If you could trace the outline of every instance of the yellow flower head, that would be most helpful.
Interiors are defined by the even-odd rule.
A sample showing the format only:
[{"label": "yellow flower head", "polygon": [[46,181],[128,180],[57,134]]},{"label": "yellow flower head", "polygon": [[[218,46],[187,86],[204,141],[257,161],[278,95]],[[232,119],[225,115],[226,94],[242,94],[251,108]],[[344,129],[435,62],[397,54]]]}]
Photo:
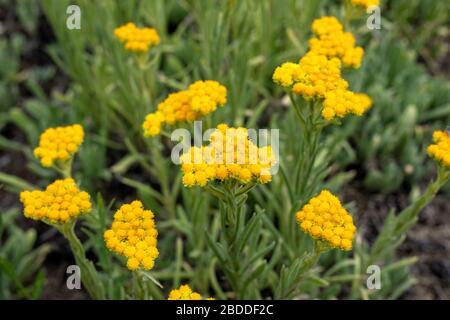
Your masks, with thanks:
[{"label": "yellow flower head", "polygon": [[311,28],[314,33],[320,36],[339,32],[343,32],[343,26],[336,17],[332,16],[324,16],[313,21]]},{"label": "yellow flower head", "polygon": [[273,75],[273,80],[277,83],[285,87],[292,87],[293,92],[308,99],[310,98],[321,99],[329,91],[340,89],[345,89],[349,86],[345,80],[341,78],[340,62],[337,58],[328,59],[326,56],[318,54],[315,52],[308,52],[300,61],[298,64],[289,62],[277,67]]},{"label": "yellow flower head", "polygon": [[74,218],[82,214],[90,212],[92,207],[88,193],[79,190],[76,185],[73,179],[69,178],[62,180],[55,180],[52,184],[48,185],[45,191],[38,190],[21,192],[20,199],[24,206],[24,215],[28,218],[45,221],[51,223],[65,223]]},{"label": "yellow flower head", "polygon": [[[196,292],[193,292],[189,285],[182,285],[177,289],[173,289],[170,293],[167,300],[203,300],[200,294]],[[208,300],[214,300],[216,299],[210,298],[205,299]]]},{"label": "yellow flower head", "polygon": [[159,36],[155,29],[151,28],[138,28],[135,24],[131,22],[119,27],[114,30],[114,35],[122,41],[126,50],[133,52],[140,53],[144,53],[148,51],[150,47],[159,44],[160,40]]},{"label": "yellow flower head", "polygon": [[366,9],[372,6],[378,6],[380,5],[380,1],[378,0],[351,0],[351,3],[355,6],[360,6],[365,8]]},{"label": "yellow flower head", "polygon": [[363,115],[371,106],[372,104],[370,97],[365,94],[359,93],[354,93],[348,90],[336,90],[325,93],[325,98],[323,103],[322,116],[325,120],[331,120],[335,118],[343,118],[349,114],[353,114],[359,116]]},{"label": "yellow flower head", "polygon": [[157,135],[160,133],[162,125],[166,124],[171,125],[180,122],[193,121],[199,118],[215,111],[217,107],[221,107],[225,105],[227,100],[227,88],[216,81],[210,80],[203,81],[201,80],[195,82],[189,86],[187,90],[183,90],[169,95],[164,101],[159,104],[156,112],[148,114],[143,124],[144,136],[148,137]]},{"label": "yellow flower head", "polygon": [[104,238],[108,249],[121,255],[127,258],[127,269],[134,270],[141,268],[147,270],[153,269],[154,264],[154,260],[158,257],[159,253],[157,247],[157,237],[158,233],[156,229],[153,212],[149,210],[145,210],[142,203],[136,200],[128,204],[124,204],[118,209],[114,215],[114,219],[111,228],[104,232]]},{"label": "yellow flower head", "polygon": [[343,208],[338,198],[325,189],[319,195],[311,199],[301,210],[296,213],[296,219],[302,230],[312,236],[313,238],[324,242],[331,247],[343,250],[351,250],[352,246],[352,242],[356,229],[352,218],[345,208]]},{"label": "yellow flower head", "polygon": [[434,144],[431,144],[427,149],[429,156],[436,160],[439,164],[450,170],[450,136],[448,132],[444,131],[435,131],[433,134],[433,138]]},{"label": "yellow flower head", "polygon": [[230,128],[225,124],[221,124],[217,128],[211,135],[209,140],[210,142],[208,146],[196,147],[191,147],[188,152],[182,155],[180,159],[181,161],[183,174],[183,184],[188,187],[197,185],[203,187],[208,183],[215,180],[223,181],[233,179],[245,184],[253,181],[264,184],[270,182],[272,177],[271,169],[277,162],[270,146],[258,148],[249,138],[248,130],[244,128]]},{"label": "yellow flower head", "polygon": [[352,33],[343,31],[343,25],[334,17],[323,17],[318,19],[313,22],[312,27],[313,32],[317,34],[317,37],[314,37],[309,40],[310,50],[318,54],[327,56],[329,58],[337,58],[341,60],[344,66],[359,68],[364,54],[363,48],[354,46],[356,41]]},{"label": "yellow flower head", "polygon": [[34,155],[40,159],[41,164],[45,167],[50,167],[56,162],[64,162],[70,159],[77,150],[83,141],[84,137],[84,132],[82,126],[78,124],[68,126],[64,127],[48,128],[41,134],[40,139],[39,146],[34,149]]}]

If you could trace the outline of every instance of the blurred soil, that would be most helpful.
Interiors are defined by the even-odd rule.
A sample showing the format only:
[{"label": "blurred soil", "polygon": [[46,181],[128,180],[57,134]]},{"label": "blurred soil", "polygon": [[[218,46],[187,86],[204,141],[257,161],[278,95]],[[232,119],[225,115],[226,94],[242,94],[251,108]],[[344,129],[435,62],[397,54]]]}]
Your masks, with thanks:
[{"label": "blurred soil", "polygon": [[[397,252],[398,258],[416,256],[419,260],[411,269],[412,276],[419,282],[403,295],[401,299],[450,299],[450,203],[448,194],[440,193],[420,214],[418,224],[409,231],[405,240]],[[392,194],[372,194],[359,186],[357,180],[345,193],[346,200],[355,202],[357,209],[356,221],[358,226],[364,226],[363,236],[372,244],[381,228],[389,210],[393,207],[398,213],[408,205],[408,194],[404,189]],[[427,186],[423,184],[422,190]]]}]

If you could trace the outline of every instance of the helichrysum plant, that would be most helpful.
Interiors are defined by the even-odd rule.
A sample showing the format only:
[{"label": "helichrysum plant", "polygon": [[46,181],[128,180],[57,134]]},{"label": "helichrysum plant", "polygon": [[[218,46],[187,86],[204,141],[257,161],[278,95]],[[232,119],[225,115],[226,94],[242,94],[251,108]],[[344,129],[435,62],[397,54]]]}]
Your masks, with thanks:
[{"label": "helichrysum plant", "polygon": [[[245,298],[247,293],[246,280],[245,276],[249,276],[244,267],[250,257],[242,256],[245,245],[242,241],[244,235],[254,229],[246,230],[248,222],[245,211],[245,202],[247,198],[247,194],[256,184],[266,184],[272,180],[272,169],[275,165],[277,160],[270,146],[259,147],[251,141],[248,130],[244,128],[235,128],[229,127],[225,124],[221,124],[210,134],[209,145],[198,147],[191,147],[180,159],[183,176],[183,184],[187,187],[199,186],[205,188],[214,196],[218,198],[220,203],[221,229],[220,243],[222,250],[210,239],[209,243],[212,247],[222,265],[222,268],[235,292],[237,298]],[[218,253],[224,251],[222,255]]]},{"label": "helichrysum plant", "polygon": [[[351,34],[344,33],[342,24],[334,17],[324,17],[313,21],[312,30],[320,38],[312,38],[310,42],[310,50],[300,59],[299,63],[287,62],[276,68],[273,74],[274,82],[285,88],[289,95],[296,115],[299,121],[302,142],[299,149],[297,166],[292,174],[295,180],[293,190],[301,205],[315,190],[315,186],[309,183],[315,160],[319,150],[320,134],[323,128],[330,124],[339,124],[341,119],[349,115],[361,116],[373,105],[370,97],[365,94],[352,92],[348,88],[348,82],[342,78],[342,64],[358,68],[361,62],[363,50],[354,46],[355,40]],[[361,51],[357,56],[353,53],[349,54],[352,58],[344,59],[346,52]],[[334,37],[349,38],[345,41],[341,39],[334,43]]]},{"label": "helichrysum plant", "polygon": [[216,81],[210,80],[203,81],[201,80],[195,82],[189,86],[187,90],[183,90],[175,93],[171,93],[164,101],[158,104],[157,111],[147,115],[143,124],[144,136],[149,137],[158,135],[161,131],[161,127],[166,124],[171,125],[184,122],[191,122],[215,111],[217,107],[221,107],[225,105],[227,100],[227,88]]},{"label": "helichrysum plant", "polygon": [[[361,67],[365,53],[350,28],[350,7],[360,13],[372,5],[380,5],[378,0],[346,0],[345,22],[341,23],[336,17],[326,16],[312,21],[308,51],[296,61],[283,63],[274,70],[272,80],[289,95],[295,117],[295,141],[290,140],[294,157],[280,160],[272,146],[260,146],[252,139],[251,130],[242,126],[242,119],[236,121],[236,128],[222,123],[213,129],[204,145],[191,146],[181,157],[179,176],[169,174],[159,139],[132,141],[133,135],[127,136],[126,145],[132,153],[115,165],[116,172],[138,163],[158,181],[161,193],[145,182],[132,181],[150,206],[157,205],[156,212],[169,215],[158,226],[165,234],[159,242],[154,213],[137,200],[123,204],[115,212],[109,229],[108,217],[99,213],[100,201],[94,202],[86,191],[81,190],[72,176],[72,161],[83,143],[84,131],[80,124],[46,129],[33,153],[44,167],[56,169],[62,176],[42,190],[24,190],[20,196],[25,217],[44,222],[60,231],[68,240],[77,264],[80,268],[83,285],[93,299],[105,299],[107,290],[116,291],[125,298],[164,298],[167,293],[153,296],[153,287],[143,280],[143,275],[159,286],[152,273],[172,282],[168,300],[200,300],[204,298],[184,283],[191,283],[203,293],[211,287],[219,298],[264,298],[266,291],[281,299],[300,298],[300,291],[308,280],[325,287],[330,283],[317,276],[321,270],[315,266],[324,252],[332,251],[339,257],[356,256],[334,266],[330,270],[354,268],[356,276],[351,275],[352,290],[365,297],[358,281],[366,266],[382,260],[392,260],[394,248],[399,245],[407,232],[417,221],[420,211],[450,179],[450,137],[448,131],[436,131],[427,152],[437,163],[437,178],[398,215],[390,214],[373,246],[365,252],[354,238],[357,230],[352,217],[337,196],[328,191],[325,182],[329,160],[321,151],[321,134],[324,127],[344,121],[351,116],[362,117],[373,105],[368,94],[351,91],[343,73]],[[177,81],[167,76],[174,74],[185,82],[182,71],[176,70],[178,59],[164,61],[174,70],[157,70],[160,51],[155,47],[161,40],[154,28],[142,28],[131,22],[107,32],[114,42],[124,44],[111,52],[118,65],[91,64],[101,76],[103,69],[108,70],[105,87],[96,86],[85,96],[99,98],[109,109],[116,109],[119,121],[123,117],[133,124],[133,133],[142,128],[144,137],[154,137],[198,119],[211,120],[211,114],[227,104],[228,89],[216,80],[197,80],[184,90],[169,94],[159,105],[155,81],[173,84]],[[215,46],[207,55],[205,66],[193,66],[193,74],[230,83],[230,100],[240,103],[239,84],[247,79],[230,68],[230,77],[224,77],[222,70],[234,65],[232,59],[224,59],[228,65],[221,65],[223,44],[227,44],[228,37],[225,31],[214,44],[205,45],[205,49]],[[103,270],[109,269],[108,277],[98,274],[94,264],[86,258],[85,250],[74,230],[76,221],[104,220],[90,238],[99,237],[102,251],[98,261]],[[116,254],[121,262],[116,266],[134,278],[133,293],[126,296],[125,289],[111,290],[118,268],[112,268],[109,254]],[[241,69],[262,64],[272,49],[270,42],[260,58],[246,55]],[[270,218],[282,216],[268,209],[272,200],[281,206],[283,216],[274,224]],[[121,101],[108,97],[103,88],[120,93]],[[251,123],[257,123],[256,111],[248,114]],[[83,85],[88,86],[89,73],[82,73]],[[275,176],[275,169],[281,160],[282,175]],[[210,29],[208,24],[197,20],[199,29]],[[238,17],[219,19],[225,26]],[[176,34],[164,51],[180,40]],[[255,96],[271,94],[259,88]],[[261,4],[259,13],[272,13]],[[142,150],[148,142],[150,157]],[[319,292],[316,285],[304,292]],[[199,224],[206,235],[197,234]],[[161,266],[161,270],[154,271],[156,261]],[[129,104],[128,109],[121,109],[120,104]],[[273,195],[279,186],[280,197]],[[155,107],[154,112],[147,114],[150,107]],[[175,259],[167,263],[160,258]],[[318,174],[320,165],[326,168]],[[179,197],[178,189],[185,186]],[[347,281],[347,276],[336,281]],[[113,77],[119,72],[123,77]]]},{"label": "helichrysum plant", "polygon": [[85,251],[74,230],[77,218],[82,215],[90,212],[92,207],[89,194],[79,190],[75,182],[71,177],[71,169],[73,156],[85,138],[83,129],[79,124],[66,127],[49,128],[41,134],[39,147],[35,148],[35,156],[42,157],[41,162],[43,166],[52,166],[63,175],[65,179],[55,181],[46,187],[44,191],[36,190],[32,191],[28,190],[21,192],[20,199],[24,206],[24,215],[29,218],[42,221],[52,226],[62,233],[69,242],[76,261],[81,270],[82,281],[91,297],[98,299],[104,298],[104,289],[93,263],[86,258]]},{"label": "helichrysum plant", "polygon": [[188,286],[190,285],[181,285],[178,289],[174,289],[170,292],[168,297],[167,300],[215,300],[212,298],[203,299],[201,295],[199,293],[192,291],[192,289]]},{"label": "helichrysum plant", "polygon": [[106,246],[112,251],[127,258],[127,268],[133,271],[141,268],[145,270],[152,270],[155,260],[159,254],[157,247],[157,237],[158,233],[155,225],[153,212],[149,210],[145,210],[141,202],[136,200],[128,204],[124,204],[118,209],[114,215],[114,220],[110,229],[104,232],[104,237],[106,242]]}]

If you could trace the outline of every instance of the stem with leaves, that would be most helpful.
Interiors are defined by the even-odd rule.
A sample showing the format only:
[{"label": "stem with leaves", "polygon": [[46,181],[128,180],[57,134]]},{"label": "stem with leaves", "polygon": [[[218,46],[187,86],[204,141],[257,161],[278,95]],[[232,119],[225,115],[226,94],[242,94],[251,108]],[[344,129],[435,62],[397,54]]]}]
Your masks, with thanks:
[{"label": "stem with leaves", "polygon": [[285,300],[294,298],[297,293],[300,283],[308,274],[310,270],[312,270],[319,260],[321,254],[325,252],[329,249],[327,245],[321,241],[315,240],[314,242],[312,251],[304,254],[303,256],[295,260],[289,267],[283,266],[281,271],[280,280],[275,291],[275,299]]},{"label": "stem with leaves", "polygon": [[419,197],[409,206],[402,211],[399,215],[395,216],[393,212],[389,214],[379,235],[373,246],[371,251],[369,264],[377,262],[393,252],[394,249],[403,242],[406,232],[414,226],[417,222],[419,214],[424,207],[432,201],[438,192],[450,179],[450,170],[449,170],[439,165],[437,178],[434,181],[430,182],[424,193]]},{"label": "stem with leaves", "polygon": [[92,299],[98,300],[105,299],[105,291],[103,285],[99,276],[92,262],[86,258],[84,247],[76,235],[74,230],[75,224],[75,219],[62,225],[54,225],[64,236],[68,240],[77,265],[80,267],[81,275],[81,280],[87,291]]},{"label": "stem with leaves", "polygon": [[245,185],[241,185],[235,181],[227,181],[218,186],[208,186],[207,189],[210,193],[219,199],[222,231],[220,243],[215,243],[212,239],[208,237],[208,242],[215,254],[234,292],[234,297],[238,299],[244,299],[248,297],[248,288],[250,283],[254,278],[254,273],[249,274],[245,267],[250,261],[244,253],[247,241],[257,230],[257,224],[260,215],[256,215],[247,221],[245,215],[245,203],[247,199],[247,193],[256,185],[252,183]]}]

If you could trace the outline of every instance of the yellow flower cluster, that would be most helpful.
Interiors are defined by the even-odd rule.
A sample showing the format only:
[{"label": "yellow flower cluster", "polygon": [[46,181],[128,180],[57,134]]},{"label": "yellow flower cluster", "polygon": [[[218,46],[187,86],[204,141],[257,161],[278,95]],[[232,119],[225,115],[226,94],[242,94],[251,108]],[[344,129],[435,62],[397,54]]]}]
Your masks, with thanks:
[{"label": "yellow flower cluster", "polygon": [[209,146],[195,147],[191,147],[188,152],[182,155],[180,159],[181,161],[183,174],[183,184],[188,187],[197,185],[204,187],[208,182],[216,180],[222,181],[233,179],[245,184],[254,181],[264,184],[270,182],[272,178],[270,169],[275,165],[276,161],[275,157],[270,146],[258,148],[249,138],[248,130],[244,128],[230,128],[225,124],[221,124],[217,128],[211,135],[209,140],[210,142]]},{"label": "yellow flower cluster", "polygon": [[155,226],[154,215],[152,211],[148,210],[144,210],[142,202],[136,200],[128,204],[124,204],[118,209],[114,215],[114,220],[110,229],[104,232],[104,237],[107,248],[127,258],[127,269],[134,270],[141,268],[148,270],[152,269],[154,265],[154,260],[158,257],[159,253],[157,247],[157,237],[158,233]]},{"label": "yellow flower cluster", "polygon": [[144,136],[154,136],[159,134],[161,130],[161,126],[166,123],[172,125],[177,122],[189,121],[193,121],[216,110],[218,106],[224,106],[227,100],[227,88],[216,81],[210,80],[203,81],[201,80],[195,82],[189,86],[187,90],[183,90],[169,95],[165,100],[158,105],[156,112],[147,115],[143,124]]},{"label": "yellow flower cluster", "polygon": [[340,62],[337,58],[329,59],[325,56],[312,52],[308,52],[305,56],[301,58],[299,64],[288,62],[283,64],[275,69],[273,76],[273,80],[282,86],[287,87],[292,87],[293,92],[306,98],[323,98],[326,92],[338,89],[345,89],[349,86],[345,80],[341,78]]},{"label": "yellow flower cluster", "polygon": [[341,118],[349,114],[353,114],[359,116],[363,114],[370,108],[372,104],[372,100],[368,95],[361,93],[354,93],[350,91],[346,90],[336,90],[325,93],[325,98],[323,103],[322,116],[325,120],[331,120],[337,117]]},{"label": "yellow flower cluster", "polygon": [[356,6],[361,6],[367,9],[368,8],[372,6],[379,6],[380,2],[379,0],[351,0],[351,3]]},{"label": "yellow flower cluster", "polygon": [[341,204],[338,198],[325,189],[319,195],[311,199],[301,210],[296,213],[296,218],[302,230],[310,235],[315,239],[325,242],[331,247],[346,250],[351,250],[352,246],[352,242],[356,229],[353,223],[353,219]]},{"label": "yellow flower cluster", "polygon": [[155,29],[151,28],[138,28],[135,24],[131,22],[119,27],[114,30],[114,35],[118,38],[123,42],[126,50],[133,52],[140,53],[144,53],[149,50],[150,46],[159,44],[160,40],[159,36]]},{"label": "yellow flower cluster", "polygon": [[431,144],[428,148],[428,154],[446,168],[450,170],[450,136],[448,132],[442,131],[435,131],[433,134],[433,140],[436,144]]},{"label": "yellow flower cluster", "polygon": [[323,101],[322,116],[325,120],[331,120],[337,117],[343,117],[349,114],[360,116],[372,106],[372,100],[367,95],[348,91],[348,82],[341,77],[341,64],[356,67],[360,66],[364,51],[361,47],[355,47],[355,39],[351,33],[344,32],[342,24],[334,17],[327,16],[314,20],[311,27],[317,37],[310,39],[310,50],[300,59],[299,63],[287,62],[276,68],[273,74],[273,80],[281,86],[289,88],[296,94],[308,100],[313,99]]},{"label": "yellow flower cluster", "polygon": [[339,32],[343,32],[343,25],[339,22],[337,18],[332,16],[325,16],[318,19],[315,19],[312,24],[311,28],[313,32],[314,33],[320,36],[325,35],[332,33]]},{"label": "yellow flower cluster", "polygon": [[343,31],[343,25],[334,17],[330,17],[326,16],[315,20],[312,25],[312,29],[318,36],[309,39],[310,51],[315,52],[318,54],[326,56],[329,58],[339,58],[345,66],[356,68],[360,67],[364,52],[363,48],[354,46],[356,41],[352,33]]},{"label": "yellow flower cluster", "polygon": [[[170,292],[167,300],[202,300],[202,296],[198,293],[197,292],[193,292],[189,285],[181,285],[178,289],[174,289]],[[214,300],[216,299],[210,298],[205,299],[208,300]]]},{"label": "yellow flower cluster", "polygon": [[34,155],[40,159],[41,164],[45,167],[50,167],[57,161],[64,162],[71,158],[74,153],[76,152],[83,141],[84,137],[84,132],[82,126],[78,124],[64,127],[48,128],[41,134],[40,139],[39,146],[34,149]]},{"label": "yellow flower cluster", "polygon": [[79,190],[76,185],[74,179],[69,178],[62,180],[55,180],[52,184],[48,185],[45,191],[38,190],[21,192],[20,199],[24,206],[24,215],[28,218],[53,223],[64,223],[82,214],[90,212],[92,206],[88,193]]}]

